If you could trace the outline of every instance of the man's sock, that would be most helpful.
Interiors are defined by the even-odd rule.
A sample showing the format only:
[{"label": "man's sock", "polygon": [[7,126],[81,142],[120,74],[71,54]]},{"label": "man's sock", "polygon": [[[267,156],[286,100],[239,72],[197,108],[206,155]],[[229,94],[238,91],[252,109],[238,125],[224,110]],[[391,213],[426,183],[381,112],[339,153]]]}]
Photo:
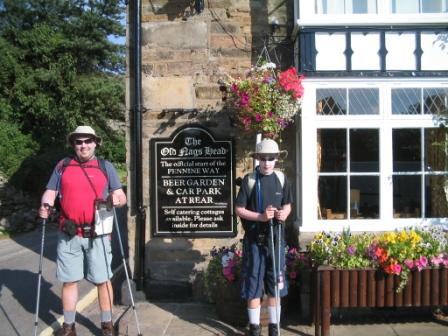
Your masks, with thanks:
[{"label": "man's sock", "polygon": [[273,324],[277,324],[278,321],[280,321],[281,311],[281,305],[277,305],[278,309],[278,319],[277,316],[277,311],[275,306],[268,306],[269,321]]},{"label": "man's sock", "polygon": [[112,320],[112,312],[110,311],[101,311],[100,318],[101,318],[101,322],[108,322]]},{"label": "man's sock", "polygon": [[246,309],[248,310],[249,323],[252,324],[259,325],[260,323],[260,306],[256,308],[250,308]]},{"label": "man's sock", "polygon": [[67,324],[73,324],[75,321],[76,311],[63,311],[64,321]]}]

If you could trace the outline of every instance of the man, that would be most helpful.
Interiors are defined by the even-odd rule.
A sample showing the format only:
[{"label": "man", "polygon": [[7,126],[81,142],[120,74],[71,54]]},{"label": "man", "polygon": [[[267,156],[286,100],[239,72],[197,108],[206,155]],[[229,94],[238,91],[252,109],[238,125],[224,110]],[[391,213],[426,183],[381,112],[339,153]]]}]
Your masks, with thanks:
[{"label": "man", "polygon": [[[125,206],[127,199],[115,170],[110,162],[98,159],[95,155],[95,149],[101,145],[101,139],[90,126],[80,126],[66,138],[76,154],[73,158],[61,160],[56,166],[42,196],[38,215],[42,218],[48,218],[50,208],[54,205],[56,197],[60,198],[60,208],[57,254],[57,277],[63,284],[61,297],[64,317],[64,324],[57,334],[63,336],[76,336],[75,322],[76,306],[78,299],[78,282],[84,278],[84,269],[87,271],[86,279],[96,285],[101,313],[101,323],[102,335],[115,335],[112,320],[112,314],[113,294],[110,280],[112,276],[111,265],[112,256],[110,238],[109,234],[95,235],[94,230],[96,205],[99,200],[107,200],[109,206],[120,207]],[[88,264],[84,267],[84,256]]]},{"label": "man", "polygon": [[[241,295],[247,302],[249,321],[249,335],[254,336],[261,336],[260,317],[260,301],[264,290],[268,296],[269,336],[277,336],[280,319],[280,300],[276,300],[275,290],[277,285],[281,296],[287,295],[287,288],[284,271],[285,266],[284,255],[284,229],[283,224],[291,212],[292,195],[290,183],[282,173],[274,170],[275,164],[280,154],[278,145],[274,140],[265,139],[257,144],[254,158],[260,162],[254,173],[248,174],[244,177],[237,197],[235,210],[237,215],[241,218],[245,232],[243,246],[242,286]],[[272,237],[270,225],[273,225],[274,236]],[[274,271],[273,250],[275,259],[275,273]],[[273,237],[274,246],[270,243]],[[278,276],[276,280],[274,273]]]}]

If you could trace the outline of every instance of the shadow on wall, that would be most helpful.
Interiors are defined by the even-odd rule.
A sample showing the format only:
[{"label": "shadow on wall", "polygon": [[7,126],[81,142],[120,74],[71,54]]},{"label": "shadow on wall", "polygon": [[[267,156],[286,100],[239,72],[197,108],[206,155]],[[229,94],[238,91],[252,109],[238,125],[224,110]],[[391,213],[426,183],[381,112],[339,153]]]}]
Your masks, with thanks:
[{"label": "shadow on wall", "polygon": [[168,301],[172,302],[189,301],[194,295],[196,299],[197,293],[193,289],[196,283],[201,277],[197,278],[198,272],[198,265],[204,262],[206,258],[198,251],[193,249],[193,245],[190,240],[183,238],[161,238],[157,237],[150,240],[146,246],[146,250],[149,269],[147,269],[146,282],[145,289],[147,298],[152,301]]},{"label": "shadow on wall", "polygon": [[[252,64],[256,64],[262,52],[264,46],[266,46],[268,52],[269,58],[281,68],[289,67],[294,65],[294,46],[291,37],[294,25],[294,10],[293,1],[278,1],[277,5],[273,4],[273,1],[263,0],[250,0],[250,5],[251,13],[257,13],[251,15],[252,51]],[[272,5],[272,9],[267,5]]]},{"label": "shadow on wall", "polygon": [[173,21],[180,18],[185,19],[191,16],[198,14],[196,7],[198,5],[195,0],[170,0],[165,3],[167,4],[161,5],[155,4],[153,0],[149,0],[149,5],[154,13],[158,15],[166,14],[169,21]]}]

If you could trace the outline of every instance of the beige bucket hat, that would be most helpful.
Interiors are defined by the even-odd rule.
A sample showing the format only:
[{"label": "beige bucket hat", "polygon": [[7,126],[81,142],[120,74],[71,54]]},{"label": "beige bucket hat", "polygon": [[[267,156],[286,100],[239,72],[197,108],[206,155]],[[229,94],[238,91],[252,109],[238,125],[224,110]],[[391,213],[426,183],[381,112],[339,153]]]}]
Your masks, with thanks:
[{"label": "beige bucket hat", "polygon": [[286,156],[288,151],[284,150],[280,151],[277,142],[271,139],[263,139],[263,140],[256,144],[256,146],[255,151],[250,153],[251,156],[268,155],[270,155],[268,154],[280,156],[282,155]]},{"label": "beige bucket hat", "polygon": [[97,145],[100,146],[102,142],[102,138],[96,135],[95,131],[92,127],[88,126],[78,126],[74,131],[68,134],[67,139],[68,143],[71,145],[73,142],[73,138],[77,136],[90,136],[94,138]]}]

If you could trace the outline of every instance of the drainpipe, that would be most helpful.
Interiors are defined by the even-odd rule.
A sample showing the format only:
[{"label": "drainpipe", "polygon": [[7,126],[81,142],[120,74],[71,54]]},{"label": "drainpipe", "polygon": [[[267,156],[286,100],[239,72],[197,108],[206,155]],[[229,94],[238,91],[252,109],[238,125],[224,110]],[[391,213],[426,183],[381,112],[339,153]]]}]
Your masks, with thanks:
[{"label": "drainpipe", "polygon": [[141,73],[141,5],[140,0],[134,0],[130,8],[133,28],[132,26],[133,39],[132,50],[133,80],[132,109],[134,114],[133,119],[133,128],[134,159],[135,177],[134,184],[135,196],[136,226],[137,242],[136,253],[137,265],[135,275],[137,290],[143,290],[145,275],[145,231],[146,215],[143,203],[143,198],[142,157],[142,96]]}]

